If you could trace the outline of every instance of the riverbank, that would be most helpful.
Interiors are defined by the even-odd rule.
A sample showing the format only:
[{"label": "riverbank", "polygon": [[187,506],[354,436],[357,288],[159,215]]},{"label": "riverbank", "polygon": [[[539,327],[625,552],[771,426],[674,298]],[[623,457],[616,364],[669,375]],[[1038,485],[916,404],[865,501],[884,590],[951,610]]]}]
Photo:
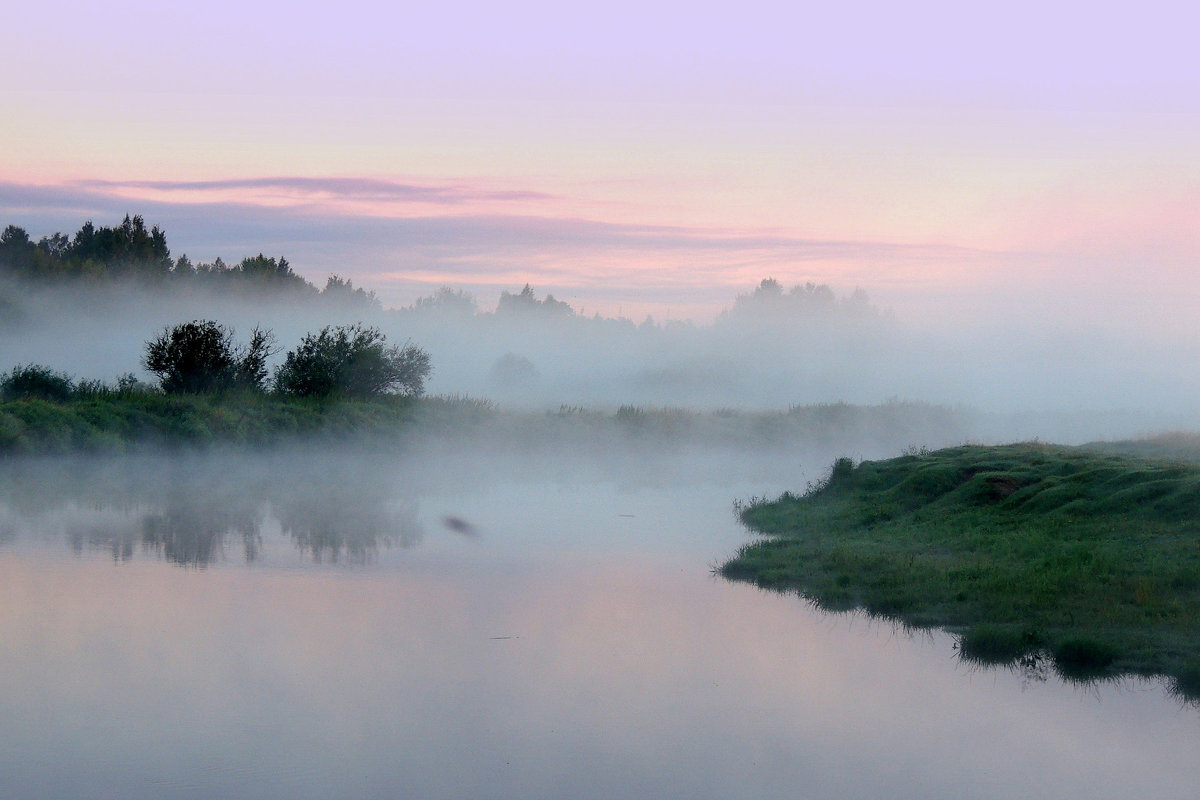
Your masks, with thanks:
[{"label": "riverbank", "polygon": [[960,634],[959,651],[965,659],[990,664],[1049,663],[1064,677],[1083,680],[1125,673],[1169,676],[1181,696],[1200,697],[1200,466],[1180,460],[1148,457],[1146,444],[1136,456],[1111,446],[1106,450],[1035,444],[965,446],[857,464],[843,458],[803,496],[787,494],[773,501],[755,499],[739,507],[740,518],[749,528],[770,537],[748,545],[718,571],[725,577],[773,589],[795,591],[822,607],[837,610],[860,609],[916,627],[940,627]]},{"label": "riverbank", "polygon": [[877,405],[821,404],[776,411],[706,411],[629,405],[602,411],[565,405],[554,411],[505,410],[488,400],[453,396],[412,397],[394,396],[355,400],[295,399],[264,393],[168,394],[155,391],[103,391],[77,394],[64,400],[35,397],[0,402],[0,456],[143,452],[149,450],[202,450],[208,448],[257,448],[300,443],[346,443],[363,447],[393,447],[416,438],[433,438],[470,447],[498,446],[540,449],[627,447],[632,444],[799,448],[829,452],[847,442],[870,442],[895,451],[914,442],[951,441],[965,437],[974,425],[970,412],[919,403],[890,402]]},{"label": "riverbank", "polygon": [[167,394],[155,392],[112,393],[59,401],[42,398],[24,398],[0,403],[0,455],[61,455],[75,453],[118,453],[154,449],[196,449],[215,445],[232,446],[263,446],[303,437],[325,439],[351,436],[363,432],[399,431],[412,420],[421,401],[405,397],[389,397],[376,400],[336,402],[286,398],[261,394]]}]

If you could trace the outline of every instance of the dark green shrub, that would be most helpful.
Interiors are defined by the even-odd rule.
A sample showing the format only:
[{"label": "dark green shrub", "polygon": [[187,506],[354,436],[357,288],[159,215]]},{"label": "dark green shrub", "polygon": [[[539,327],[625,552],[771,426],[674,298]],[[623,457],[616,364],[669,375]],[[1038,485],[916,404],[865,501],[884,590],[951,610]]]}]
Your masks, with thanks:
[{"label": "dark green shrub", "polygon": [[238,348],[233,343],[233,332],[212,320],[197,320],[172,327],[147,343],[144,364],[147,369],[159,376],[161,388],[168,393],[207,392],[235,389],[264,390],[267,375],[266,360],[271,352],[272,337],[270,332],[255,328],[248,347]]},{"label": "dark green shrub", "polygon": [[377,328],[355,325],[333,327],[327,326],[316,334],[308,334],[297,348],[287,353],[285,361],[275,372],[275,389],[285,395],[300,397],[375,397],[390,393],[419,397],[424,391],[424,383],[431,371],[430,357],[426,352],[410,344],[402,346],[388,345],[385,337]]},{"label": "dark green shrub", "polygon": [[24,435],[25,425],[20,419],[10,413],[0,412],[0,454],[20,451],[28,448],[28,442]]},{"label": "dark green shrub", "polygon": [[62,402],[70,400],[74,393],[73,381],[68,375],[56,372],[45,366],[30,364],[16,366],[0,380],[0,397],[7,400],[25,398],[39,398]]}]

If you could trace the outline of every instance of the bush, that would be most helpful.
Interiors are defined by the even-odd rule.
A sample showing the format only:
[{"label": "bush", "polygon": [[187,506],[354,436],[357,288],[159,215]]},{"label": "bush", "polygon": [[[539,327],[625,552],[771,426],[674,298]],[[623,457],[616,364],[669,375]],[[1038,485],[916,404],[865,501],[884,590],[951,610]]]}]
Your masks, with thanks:
[{"label": "bush", "polygon": [[275,375],[275,389],[282,394],[300,397],[374,397],[393,392],[416,397],[424,393],[424,383],[431,370],[429,354],[413,345],[387,345],[385,336],[375,328],[355,325],[333,327],[327,326],[316,334],[308,334],[296,349],[288,353]]},{"label": "bush", "polygon": [[540,374],[532,362],[526,357],[509,352],[502,356],[493,363],[488,376],[489,383],[502,390],[510,391],[528,387],[536,383],[540,378]]},{"label": "bush", "polygon": [[249,346],[242,348],[234,347],[232,331],[214,321],[198,320],[174,326],[147,343],[144,364],[147,369],[159,376],[161,388],[168,393],[209,392],[236,389],[264,390],[267,375],[266,360],[271,353],[272,336],[270,332],[254,328]]},{"label": "bush", "polygon": [[23,366],[16,366],[0,380],[0,399],[41,398],[60,402],[64,402],[71,399],[74,393],[74,386],[72,380],[68,375],[56,372],[45,366],[31,364]]},{"label": "bush", "polygon": [[117,377],[115,385],[98,379],[82,380],[75,384],[73,396],[76,399],[106,400],[158,393],[159,389],[155,386],[140,380],[132,373],[125,373]]}]

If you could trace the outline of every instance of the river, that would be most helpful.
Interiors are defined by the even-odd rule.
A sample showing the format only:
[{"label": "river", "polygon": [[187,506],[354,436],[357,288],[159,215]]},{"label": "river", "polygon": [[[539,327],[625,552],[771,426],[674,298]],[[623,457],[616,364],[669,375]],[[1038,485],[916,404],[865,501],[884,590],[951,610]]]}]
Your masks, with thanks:
[{"label": "river", "polygon": [[1200,710],[1172,698],[1160,682],[1131,679],[1081,688],[1044,675],[974,668],[956,660],[952,636],[908,631],[858,615],[821,613],[800,599],[720,580],[710,570],[750,537],[732,515],[732,500],[804,487],[830,456],[787,457],[728,451],[645,453],[630,462],[611,457],[297,452],[256,457],[202,456],[9,463],[0,478],[0,797],[6,798],[729,798],[779,796],[809,798],[1192,798],[1200,781]]}]

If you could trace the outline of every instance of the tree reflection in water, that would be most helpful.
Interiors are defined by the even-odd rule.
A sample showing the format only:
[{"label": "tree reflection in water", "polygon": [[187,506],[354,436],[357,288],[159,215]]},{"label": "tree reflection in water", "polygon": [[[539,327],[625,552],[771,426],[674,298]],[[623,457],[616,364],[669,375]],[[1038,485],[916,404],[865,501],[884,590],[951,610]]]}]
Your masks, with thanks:
[{"label": "tree reflection in water", "polygon": [[144,547],[158,553],[167,560],[182,565],[204,566],[224,557],[227,539],[233,537],[241,539],[245,561],[252,562],[258,557],[261,547],[261,516],[256,510],[242,513],[196,504],[185,499],[159,513],[152,513],[143,517],[141,539]]},{"label": "tree reflection in water", "polygon": [[110,550],[114,562],[125,562],[132,559],[135,545],[140,538],[124,517],[82,521],[76,521],[66,526],[65,530],[70,547],[75,554],[80,555],[86,550]]},{"label": "tree reflection in water", "polygon": [[415,501],[396,501],[388,497],[364,495],[362,485],[325,487],[319,492],[296,492],[274,508],[284,531],[302,552],[310,554],[315,563],[328,562],[366,563],[374,559],[380,546],[408,548],[420,543],[422,532],[417,518]]},{"label": "tree reflection in water", "polygon": [[0,545],[15,538],[21,518],[62,515],[62,531],[75,554],[105,549],[116,562],[131,561],[138,549],[182,566],[202,567],[239,555],[250,563],[264,555],[264,529],[272,516],[295,547],[316,562],[366,564],[376,557],[381,547],[412,547],[422,539],[415,500],[405,496],[395,472],[365,458],[324,454],[321,459],[291,458],[281,454],[252,458],[141,458],[28,463],[20,470],[0,468]]}]

